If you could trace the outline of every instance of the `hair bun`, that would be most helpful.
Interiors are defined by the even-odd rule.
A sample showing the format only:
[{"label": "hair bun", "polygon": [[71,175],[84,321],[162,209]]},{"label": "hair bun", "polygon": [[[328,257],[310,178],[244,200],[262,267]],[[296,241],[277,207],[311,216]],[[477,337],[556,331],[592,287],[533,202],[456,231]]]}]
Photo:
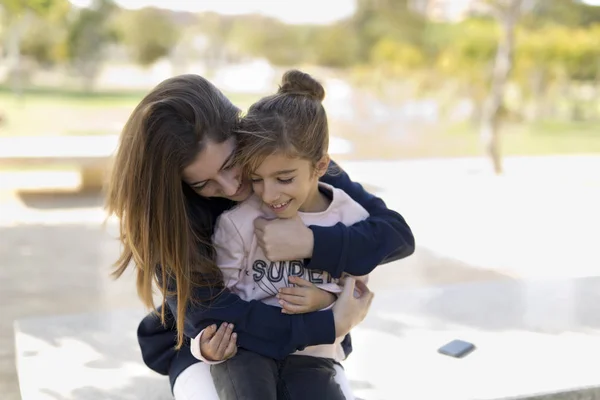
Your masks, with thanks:
[{"label": "hair bun", "polygon": [[285,93],[302,95],[310,97],[322,102],[325,97],[325,91],[322,85],[311,76],[309,74],[296,70],[288,70],[283,76],[281,85],[279,89],[279,93]]}]

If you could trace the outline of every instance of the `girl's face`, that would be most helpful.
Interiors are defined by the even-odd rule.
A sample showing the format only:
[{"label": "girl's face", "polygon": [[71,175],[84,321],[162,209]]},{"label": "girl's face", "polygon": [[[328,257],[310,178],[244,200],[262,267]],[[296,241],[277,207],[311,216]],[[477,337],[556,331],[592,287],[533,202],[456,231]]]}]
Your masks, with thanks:
[{"label": "girl's face", "polygon": [[242,180],[241,168],[232,164],[232,160],[235,148],[235,139],[232,138],[222,143],[215,143],[209,140],[203,150],[199,152],[194,162],[184,169],[183,174],[183,180],[195,190],[200,195],[206,197],[223,197],[238,202],[245,200],[252,194],[252,187],[250,183]]},{"label": "girl's face", "polygon": [[271,210],[280,218],[293,218],[299,211],[308,212],[314,212],[319,203],[318,186],[318,179],[326,172],[329,161],[328,155],[318,162],[316,169],[309,160],[295,157],[289,157],[279,152],[266,157],[260,166],[251,174],[252,186],[254,191]]}]

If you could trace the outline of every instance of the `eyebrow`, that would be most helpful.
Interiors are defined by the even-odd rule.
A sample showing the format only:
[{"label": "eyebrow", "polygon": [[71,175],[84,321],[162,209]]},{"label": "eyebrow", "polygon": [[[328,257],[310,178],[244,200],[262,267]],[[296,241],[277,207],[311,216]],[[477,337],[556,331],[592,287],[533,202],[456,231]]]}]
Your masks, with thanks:
[{"label": "eyebrow", "polygon": [[[290,169],[288,170],[283,170],[277,171],[271,174],[271,176],[275,176],[289,174],[297,171],[297,169]],[[256,173],[253,173],[253,175],[256,175]]]},{"label": "eyebrow", "polygon": [[283,170],[277,171],[271,175],[275,176],[278,175],[282,175],[292,173],[297,171],[297,169],[290,169],[288,170]]},{"label": "eyebrow", "polygon": [[[225,160],[219,169],[219,172],[223,170],[230,162],[233,158],[235,153],[235,151],[232,151],[228,157]],[[208,180],[198,181],[190,184],[190,186],[195,187],[199,186],[205,183],[209,180],[207,179]]]}]

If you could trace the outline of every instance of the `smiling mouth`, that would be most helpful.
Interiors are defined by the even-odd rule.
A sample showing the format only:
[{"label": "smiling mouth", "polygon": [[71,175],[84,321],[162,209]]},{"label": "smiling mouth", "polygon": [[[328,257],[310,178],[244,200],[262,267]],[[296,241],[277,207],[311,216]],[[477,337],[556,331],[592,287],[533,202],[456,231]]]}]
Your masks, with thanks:
[{"label": "smiling mouth", "polygon": [[275,204],[269,204],[269,207],[275,211],[280,211],[284,209],[290,204],[291,200],[288,200],[287,202]]}]

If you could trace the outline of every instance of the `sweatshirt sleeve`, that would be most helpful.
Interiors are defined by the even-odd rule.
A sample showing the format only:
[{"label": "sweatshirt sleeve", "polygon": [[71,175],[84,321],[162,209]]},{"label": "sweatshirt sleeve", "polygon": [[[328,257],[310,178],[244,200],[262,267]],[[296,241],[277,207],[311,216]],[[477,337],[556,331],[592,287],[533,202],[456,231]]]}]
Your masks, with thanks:
[{"label": "sweatshirt sleeve", "polygon": [[245,251],[243,240],[235,225],[228,214],[222,214],[218,219],[215,228],[215,232],[213,236],[213,245],[217,256],[217,265],[223,274],[223,282],[228,289],[234,288],[239,281],[244,265]]},{"label": "sweatshirt sleeve", "polygon": [[[201,304],[190,304],[187,309],[185,319],[184,334],[189,338],[194,338],[199,335],[202,330],[214,323],[218,325],[222,322],[234,323],[234,330],[238,335],[238,345],[248,350],[277,359],[282,359],[294,351],[303,349],[307,346],[322,344],[332,344],[335,340],[335,327],[332,310],[294,315],[281,314],[281,308],[267,305],[259,301],[244,302],[238,296],[223,288],[205,286],[203,287],[194,287],[190,298],[199,299],[212,299]],[[167,298],[167,303],[176,321],[177,315],[177,297],[170,294]],[[170,283],[169,288],[171,292],[176,288]]]},{"label": "sweatshirt sleeve", "polygon": [[351,198],[364,207],[369,214],[367,219],[349,226],[339,223],[331,227],[309,226],[314,235],[314,246],[312,258],[308,260],[307,268],[327,271],[335,278],[339,278],[343,272],[357,276],[367,275],[374,270],[377,265],[404,258],[412,254],[415,248],[415,242],[411,229],[400,214],[387,208],[383,200],[365,191],[359,183],[353,182],[342,169],[333,162],[333,166],[339,169],[339,173],[325,175],[321,180],[346,192]]}]

